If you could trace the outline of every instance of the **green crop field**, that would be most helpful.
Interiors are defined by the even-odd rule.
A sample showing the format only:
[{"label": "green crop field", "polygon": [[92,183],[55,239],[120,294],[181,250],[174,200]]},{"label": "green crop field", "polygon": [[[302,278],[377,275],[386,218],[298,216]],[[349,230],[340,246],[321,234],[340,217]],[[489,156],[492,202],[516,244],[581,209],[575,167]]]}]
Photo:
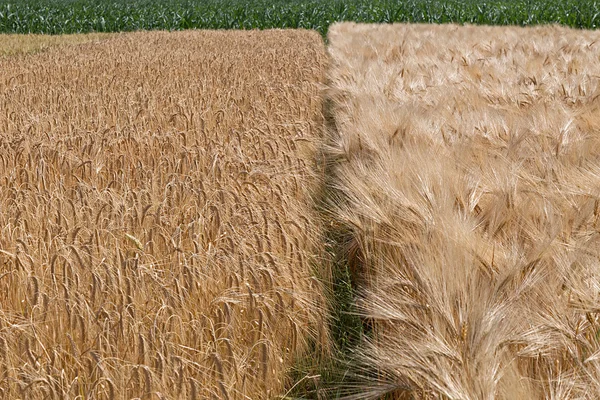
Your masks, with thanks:
[{"label": "green crop field", "polygon": [[466,1],[450,0],[446,1],[424,0],[393,1],[387,0],[327,0],[260,0],[249,2],[238,0],[106,0],[102,1],[86,0],[32,0],[28,1],[0,0],[0,33],[39,33],[56,34],[90,32],[108,32],[142,30],[226,29],[308,28],[316,30],[324,34],[332,22],[343,21],[385,23],[396,22],[463,23],[505,25],[524,25],[557,23],[573,27],[592,29],[597,27],[600,17],[600,6],[596,1],[580,0],[526,0]]}]

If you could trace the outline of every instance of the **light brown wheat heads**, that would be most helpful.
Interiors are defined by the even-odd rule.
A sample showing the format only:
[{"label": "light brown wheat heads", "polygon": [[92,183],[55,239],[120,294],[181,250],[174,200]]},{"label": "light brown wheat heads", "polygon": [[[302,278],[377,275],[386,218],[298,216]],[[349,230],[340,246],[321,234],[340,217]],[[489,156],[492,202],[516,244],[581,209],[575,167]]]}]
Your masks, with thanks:
[{"label": "light brown wheat heads", "polygon": [[399,25],[371,26],[346,23],[333,26],[329,34],[332,67],[330,79],[336,129],[329,152],[334,171],[338,200],[331,210],[352,233],[354,264],[360,264],[358,305],[364,317],[372,322],[373,335],[362,348],[365,383],[354,398],[376,398],[387,393],[399,398],[480,399],[594,399],[600,397],[600,231],[600,33],[552,27],[520,28]]},{"label": "light brown wheat heads", "polygon": [[324,302],[314,268],[320,264],[320,231],[310,201],[319,183],[314,163],[322,123],[320,85],[324,77],[326,54],[319,34],[306,31],[234,32],[199,32],[126,34],[102,43],[52,49],[44,53],[0,59],[0,399],[22,398],[269,399],[285,391],[287,369],[311,347],[324,349],[327,345]]},{"label": "light brown wheat heads", "polygon": [[88,33],[84,34],[49,35],[43,34],[0,34],[0,57],[5,56],[12,56],[22,54],[33,53],[50,49],[54,47],[101,41],[117,35],[119,33]]}]

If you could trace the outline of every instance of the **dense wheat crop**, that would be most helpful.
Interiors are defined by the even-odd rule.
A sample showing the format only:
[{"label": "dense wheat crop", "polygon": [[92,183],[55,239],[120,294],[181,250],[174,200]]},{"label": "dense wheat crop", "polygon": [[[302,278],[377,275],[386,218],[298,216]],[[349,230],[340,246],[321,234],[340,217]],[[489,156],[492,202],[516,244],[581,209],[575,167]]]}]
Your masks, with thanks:
[{"label": "dense wheat crop", "polygon": [[369,26],[348,23],[333,26],[329,34],[332,67],[330,75],[335,124],[329,156],[335,176],[332,212],[351,234],[346,257],[355,270],[359,294],[357,303],[373,334],[361,347],[363,386],[354,393],[356,398],[376,398],[386,393],[395,398],[483,399],[595,399],[600,397],[600,186],[600,33],[552,27],[530,29],[518,28],[399,25]]},{"label": "dense wheat crop", "polygon": [[104,33],[94,33],[90,34],[82,34],[60,35],[50,36],[52,35],[30,34],[26,35],[18,34],[0,34],[0,56],[37,52],[56,46],[69,45],[81,43],[99,41],[110,37],[110,34]]},{"label": "dense wheat crop", "polygon": [[319,185],[314,163],[322,122],[320,91],[326,57],[322,41],[317,32],[299,31],[234,32],[134,33],[98,43],[70,46],[35,54],[0,58],[0,399],[96,398],[272,399],[286,390],[286,370],[310,348],[326,351],[325,308],[316,269],[320,264],[320,230],[314,219],[311,199]]}]

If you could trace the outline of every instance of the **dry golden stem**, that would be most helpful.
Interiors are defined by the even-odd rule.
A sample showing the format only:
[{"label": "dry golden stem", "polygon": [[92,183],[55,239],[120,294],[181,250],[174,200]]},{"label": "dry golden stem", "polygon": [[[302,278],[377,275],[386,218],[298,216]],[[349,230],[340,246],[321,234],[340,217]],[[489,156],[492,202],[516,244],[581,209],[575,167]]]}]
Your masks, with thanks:
[{"label": "dry golden stem", "polygon": [[[42,53],[0,58],[0,351],[0,384],[5,398],[43,399],[50,391],[63,398],[185,398],[266,399],[285,390],[287,368],[308,349],[309,341],[317,342],[326,311],[323,293],[313,285],[313,265],[321,259],[321,230],[310,200],[320,185],[315,166],[323,121],[320,91],[327,57],[319,34],[307,31],[196,32],[161,32],[121,34],[104,41],[49,49]],[[300,222],[302,230],[287,222]]]},{"label": "dry golden stem", "polygon": [[361,284],[359,306],[373,330],[373,340],[364,346],[364,360],[372,378],[354,398],[373,398],[393,392],[399,398],[450,399],[594,399],[600,397],[600,340],[597,321],[600,301],[600,240],[597,209],[600,202],[600,118],[597,100],[600,89],[600,33],[555,27],[520,28],[459,26],[395,25],[370,26],[347,23],[333,26],[329,33],[331,61],[330,88],[336,128],[330,151],[339,197],[331,212],[353,235],[348,255]]}]

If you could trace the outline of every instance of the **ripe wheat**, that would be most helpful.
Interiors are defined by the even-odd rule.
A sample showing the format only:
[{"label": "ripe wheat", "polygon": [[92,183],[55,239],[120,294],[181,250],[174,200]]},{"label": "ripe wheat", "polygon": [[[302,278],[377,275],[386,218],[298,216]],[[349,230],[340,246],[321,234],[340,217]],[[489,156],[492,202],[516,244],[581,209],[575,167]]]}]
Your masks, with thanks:
[{"label": "ripe wheat", "polygon": [[360,390],[349,393],[349,398],[377,398],[386,394],[395,398],[482,399],[595,399],[600,397],[600,219],[600,33],[555,27],[521,28],[402,25],[370,26],[348,23],[335,25],[329,32],[331,63],[330,90],[337,132],[332,132],[330,154],[337,195],[330,212],[351,232],[348,255],[350,265],[355,265],[360,295],[357,303],[364,317],[372,326],[372,336],[361,348],[364,369],[356,372],[365,379]]},{"label": "ripe wheat", "polygon": [[116,34],[102,33],[93,33],[89,34],[50,35],[32,34],[23,35],[19,34],[0,34],[0,56],[12,56],[42,51],[53,47],[77,44],[89,42],[97,42],[109,38]]},{"label": "ripe wheat", "polygon": [[328,341],[325,325],[326,309],[321,286],[313,269],[320,264],[320,228],[313,216],[312,197],[320,184],[315,163],[322,122],[320,87],[327,58],[320,35],[307,31],[199,32],[122,34],[110,40],[51,49],[39,54],[0,58],[0,398],[116,398],[267,399],[282,393],[287,385],[286,370],[312,346],[325,352]]}]

